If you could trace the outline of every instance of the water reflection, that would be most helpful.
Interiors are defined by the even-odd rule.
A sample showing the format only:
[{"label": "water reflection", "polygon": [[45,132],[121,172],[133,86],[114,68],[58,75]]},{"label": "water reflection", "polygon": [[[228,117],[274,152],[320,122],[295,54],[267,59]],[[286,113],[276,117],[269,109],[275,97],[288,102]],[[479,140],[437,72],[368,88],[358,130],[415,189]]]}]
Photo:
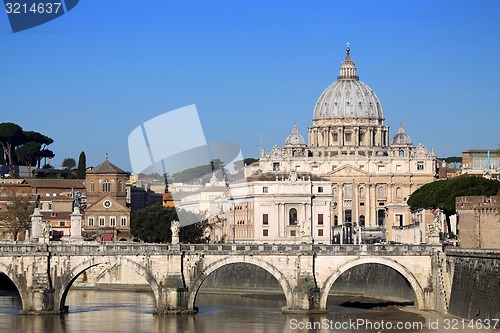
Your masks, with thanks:
[{"label": "water reflection", "polygon": [[[343,321],[361,316],[374,318],[397,315],[396,310],[363,308],[357,307],[344,307],[339,304],[347,302],[361,302],[362,298],[335,298],[329,304],[330,314],[315,315],[282,314],[281,309],[285,304],[284,297],[279,295],[254,296],[199,294],[195,304],[200,308],[196,315],[168,316],[157,316],[152,314],[155,307],[155,301],[152,293],[138,292],[114,291],[71,290],[66,300],[69,310],[68,314],[40,316],[26,315],[16,315],[22,309],[18,295],[0,295],[0,332],[29,332],[76,333],[117,332],[121,333],[154,332],[231,332],[244,333],[277,332],[355,332],[350,330],[336,330],[323,325],[315,329],[308,329],[305,325],[309,323],[330,323]],[[356,332],[377,332],[373,330],[356,330]]]}]

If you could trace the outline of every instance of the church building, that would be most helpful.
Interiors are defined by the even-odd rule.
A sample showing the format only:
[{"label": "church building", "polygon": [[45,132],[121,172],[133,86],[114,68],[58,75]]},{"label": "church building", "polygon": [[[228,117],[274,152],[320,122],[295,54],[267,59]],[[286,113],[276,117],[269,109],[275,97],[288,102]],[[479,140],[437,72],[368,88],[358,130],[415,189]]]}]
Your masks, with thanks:
[{"label": "church building", "polygon": [[130,210],[126,205],[127,191],[126,183],[128,179],[128,173],[108,161],[107,155],[106,160],[102,163],[87,172],[86,179],[86,187],[87,207],[85,211],[85,219],[83,224],[84,232],[87,237],[93,237],[98,240],[107,241],[126,240],[130,240]]},{"label": "church building", "polygon": [[402,123],[391,141],[380,100],[372,89],[360,80],[348,46],[336,81],[324,90],[316,103],[312,116],[312,124],[307,131],[307,143],[295,124],[283,147],[276,146],[266,154],[263,150],[259,161],[246,167],[246,180],[229,185],[230,208],[226,213],[228,242],[297,243],[304,241],[312,241],[325,244],[370,242],[383,240],[409,242],[408,237],[416,238],[410,242],[425,241],[425,231],[412,221],[410,210],[406,202],[411,193],[423,185],[436,180],[436,159],[433,151],[429,152],[422,144],[414,145]]}]

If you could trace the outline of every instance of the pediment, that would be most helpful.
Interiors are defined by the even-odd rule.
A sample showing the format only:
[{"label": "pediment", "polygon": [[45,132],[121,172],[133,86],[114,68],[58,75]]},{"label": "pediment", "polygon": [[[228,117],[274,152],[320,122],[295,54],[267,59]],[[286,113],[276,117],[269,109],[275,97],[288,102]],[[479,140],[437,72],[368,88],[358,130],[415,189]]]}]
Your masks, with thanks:
[{"label": "pediment", "polygon": [[324,175],[324,177],[363,177],[371,175],[366,171],[360,169],[356,167],[349,165],[345,165],[343,166],[338,168]]},{"label": "pediment", "polygon": [[[86,208],[86,213],[95,212],[107,212],[105,211],[114,212],[130,212],[129,208],[125,206],[121,203],[111,196],[106,196],[97,201],[96,203]],[[104,204],[105,201],[111,201],[111,205],[108,209]]]}]

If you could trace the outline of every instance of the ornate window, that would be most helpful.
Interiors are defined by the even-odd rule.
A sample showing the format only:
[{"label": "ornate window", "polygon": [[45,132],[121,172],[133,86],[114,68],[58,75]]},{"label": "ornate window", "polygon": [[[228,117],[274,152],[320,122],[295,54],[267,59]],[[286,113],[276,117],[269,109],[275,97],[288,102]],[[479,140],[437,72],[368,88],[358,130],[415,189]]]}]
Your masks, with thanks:
[{"label": "ornate window", "polygon": [[359,219],[359,222],[361,227],[365,227],[365,216],[363,215],[361,215]]},{"label": "ornate window", "polygon": [[122,216],[121,218],[121,222],[120,225],[123,226],[127,226],[127,218],[126,216]]},{"label": "ornate window", "polygon": [[382,209],[377,211],[377,220],[378,226],[383,226],[385,222],[385,210]]},{"label": "ornate window", "polygon": [[359,195],[360,199],[364,199],[365,197],[365,191],[364,187],[361,187],[359,190]]},{"label": "ornate window", "polygon": [[111,181],[107,180],[107,179],[102,181],[102,192],[111,192],[110,183],[110,182]]},{"label": "ornate window", "polygon": [[297,210],[295,208],[291,208],[289,211],[289,224],[292,225],[297,225]]},{"label": "ornate window", "polygon": [[94,218],[95,217],[92,216],[88,217],[88,226],[94,226]]},{"label": "ornate window", "polygon": [[378,189],[378,194],[379,198],[384,198],[385,196],[385,188],[382,186],[381,185]]},{"label": "ornate window", "polygon": [[402,192],[400,187],[397,187],[396,190],[396,196],[397,198],[401,198],[402,196]]}]

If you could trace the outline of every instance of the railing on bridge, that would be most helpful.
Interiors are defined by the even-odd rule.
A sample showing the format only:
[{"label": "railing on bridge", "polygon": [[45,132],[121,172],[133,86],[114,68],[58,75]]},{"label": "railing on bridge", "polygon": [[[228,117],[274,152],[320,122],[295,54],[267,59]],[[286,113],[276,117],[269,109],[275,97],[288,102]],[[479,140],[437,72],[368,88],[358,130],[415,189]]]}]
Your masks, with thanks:
[{"label": "railing on bridge", "polygon": [[353,245],[301,244],[162,244],[128,243],[119,242],[113,243],[107,243],[85,242],[81,244],[67,242],[54,242],[50,244],[42,244],[26,242],[0,242],[0,256],[16,254],[18,255],[49,252],[61,255],[78,254],[94,255],[127,254],[172,254],[183,252],[192,253],[205,253],[222,254],[241,253],[276,254],[299,253],[315,253],[319,255],[354,255],[358,254],[369,255],[430,255],[441,249],[440,245],[422,244],[369,244]]}]

